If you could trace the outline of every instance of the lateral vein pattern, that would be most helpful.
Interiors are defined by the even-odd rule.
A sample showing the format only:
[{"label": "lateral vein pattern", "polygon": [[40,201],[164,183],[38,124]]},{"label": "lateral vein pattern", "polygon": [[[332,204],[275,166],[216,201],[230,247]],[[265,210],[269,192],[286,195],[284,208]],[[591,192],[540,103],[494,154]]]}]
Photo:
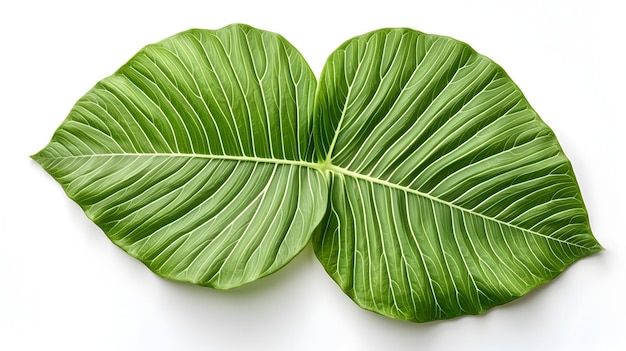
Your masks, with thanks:
[{"label": "lateral vein pattern", "polygon": [[317,141],[318,152],[331,163],[330,211],[319,235],[314,236],[316,254],[329,273],[346,293],[362,307],[391,317],[419,321],[449,318],[464,314],[476,314],[516,298],[553,278],[576,260],[602,249],[591,234],[586,211],[571,167],[552,132],[540,119],[517,87],[500,67],[465,44],[449,38],[425,34],[407,29],[387,29],[372,32],[348,41],[330,56],[320,79],[316,105]]},{"label": "lateral vein pattern", "polygon": [[144,48],[116,73],[100,82],[77,103],[48,146],[33,157],[61,183],[67,193],[116,244],[164,277],[225,289],[241,285],[276,271],[303,249],[326,210],[328,185],[314,160],[312,141],[312,101],[316,85],[315,77],[301,55],[281,36],[243,25],[232,25],[216,31],[191,30]]},{"label": "lateral vein pattern", "polygon": [[163,277],[227,290],[266,276],[284,266],[311,241],[317,257],[331,277],[360,307],[395,318],[421,322],[479,313],[512,300],[549,281],[579,259],[602,249],[591,233],[587,212],[572,168],[552,131],[540,118],[502,68],[461,41],[406,29],[382,29],[350,39],[329,56],[318,82],[299,52],[279,35],[237,23],[217,30],[192,29],[143,48],[114,74],[97,83],[75,106],[44,149],[33,156],[114,243]]}]

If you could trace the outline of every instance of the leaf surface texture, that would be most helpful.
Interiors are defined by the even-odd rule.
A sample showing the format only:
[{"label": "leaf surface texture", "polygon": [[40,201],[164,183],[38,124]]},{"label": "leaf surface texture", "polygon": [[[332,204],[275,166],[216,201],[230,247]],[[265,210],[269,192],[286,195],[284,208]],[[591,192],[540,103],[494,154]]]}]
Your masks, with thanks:
[{"label": "leaf surface texture", "polygon": [[243,25],[232,25],[219,30],[190,30],[144,48],[113,75],[101,81],[76,104],[47,147],[33,157],[61,183],[67,193],[116,244],[164,277],[225,289],[255,280],[280,268],[302,250],[325,212],[327,188],[322,172],[310,167],[313,157],[311,112],[316,79],[302,57],[282,36]]},{"label": "leaf surface texture", "polygon": [[464,43],[448,38],[401,28],[377,30],[348,40],[329,56],[318,84],[311,70],[298,51],[280,35],[243,25],[233,25],[217,30],[192,29],[146,47],[110,77],[104,79],[79,100],[45,149],[33,156],[113,242],[163,277],[223,289],[236,287],[268,275],[285,265],[312,239],[315,253],[330,276],[361,307],[390,317],[422,322],[480,313],[521,296],[558,275],[575,261],[602,249],[591,233],[587,213],[571,165],[550,128],[544,123],[502,68]]},{"label": "leaf surface texture", "polygon": [[517,87],[500,67],[465,44],[450,38],[424,34],[410,29],[383,29],[348,40],[329,57],[320,79],[316,105],[317,112],[316,139],[319,152],[330,166],[330,209],[319,235],[314,236],[315,251],[326,270],[345,292],[360,306],[390,317],[419,321],[449,318],[465,314],[477,314],[518,297],[553,278],[576,260],[602,249],[591,234],[585,208],[571,166],[552,132],[540,119]]}]

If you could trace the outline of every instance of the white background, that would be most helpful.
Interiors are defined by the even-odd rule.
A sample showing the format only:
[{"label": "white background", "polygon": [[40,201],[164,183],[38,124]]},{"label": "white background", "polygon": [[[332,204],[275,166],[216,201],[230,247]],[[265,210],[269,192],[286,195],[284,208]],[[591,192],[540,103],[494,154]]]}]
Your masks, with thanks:
[{"label": "white background", "polygon": [[[352,4],[340,1],[181,1],[54,1],[5,1],[0,7],[0,187],[0,350],[498,350],[625,350],[626,216],[624,166],[626,146],[624,130],[626,88],[624,12],[617,1],[532,1],[363,1]],[[510,304],[492,310],[484,315],[423,324],[392,320],[358,308],[323,271],[309,247],[283,270],[262,280],[231,291],[219,291],[163,280],[112,244],[64,193],[59,185],[28,157],[45,146],[76,100],[101,79],[109,75],[145,45],[192,27],[215,29],[237,21],[282,34],[300,50],[318,76],[326,58],[342,41],[379,27],[406,27],[462,39],[503,66],[556,134],[575,167],[595,235],[607,251],[577,262],[557,279]]]}]

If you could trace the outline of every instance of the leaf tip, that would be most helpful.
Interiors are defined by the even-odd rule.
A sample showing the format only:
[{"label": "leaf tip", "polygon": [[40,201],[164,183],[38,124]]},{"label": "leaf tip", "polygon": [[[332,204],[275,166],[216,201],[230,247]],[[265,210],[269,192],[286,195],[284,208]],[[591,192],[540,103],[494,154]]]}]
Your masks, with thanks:
[{"label": "leaf tip", "polygon": [[41,158],[41,151],[38,152],[29,156],[31,159],[38,163],[41,163],[39,162]]},{"label": "leaf tip", "polygon": [[45,156],[46,148],[44,148],[39,151],[29,156],[30,158],[38,163],[41,163],[42,159],[46,157]]},{"label": "leaf tip", "polygon": [[48,147],[46,147],[41,150],[29,156],[32,160],[38,163],[39,165],[44,166],[46,162],[46,160],[49,160],[51,155],[49,153]]},{"label": "leaf tip", "polygon": [[606,251],[607,249],[598,242],[594,248],[594,249],[593,253],[598,253]]}]

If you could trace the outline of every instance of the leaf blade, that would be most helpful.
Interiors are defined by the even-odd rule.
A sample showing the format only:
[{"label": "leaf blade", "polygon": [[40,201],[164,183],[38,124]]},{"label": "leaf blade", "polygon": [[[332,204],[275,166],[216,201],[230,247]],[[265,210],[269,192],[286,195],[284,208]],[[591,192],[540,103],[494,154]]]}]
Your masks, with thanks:
[{"label": "leaf blade", "polygon": [[331,210],[322,233],[314,238],[316,254],[329,273],[355,302],[364,308],[395,318],[423,321],[480,313],[491,307],[507,302],[550,280],[576,260],[602,249],[591,234],[586,212],[571,166],[551,131],[539,118],[517,87],[500,67],[465,44],[449,38],[429,35],[407,29],[384,29],[353,38],[345,43],[329,57],[319,82],[316,138],[320,152],[332,165]]},{"label": "leaf blade", "polygon": [[[161,276],[222,289],[236,287],[276,271],[303,249],[325,211],[326,187],[324,177],[312,161],[310,100],[315,88],[315,78],[299,53],[279,35],[243,25],[232,25],[219,30],[189,30],[143,49],[113,75],[101,81],[78,102],[53,137],[49,145],[33,157],[61,184],[66,192],[109,237],[112,241]],[[265,62],[254,62],[251,51],[273,57]]]}]

